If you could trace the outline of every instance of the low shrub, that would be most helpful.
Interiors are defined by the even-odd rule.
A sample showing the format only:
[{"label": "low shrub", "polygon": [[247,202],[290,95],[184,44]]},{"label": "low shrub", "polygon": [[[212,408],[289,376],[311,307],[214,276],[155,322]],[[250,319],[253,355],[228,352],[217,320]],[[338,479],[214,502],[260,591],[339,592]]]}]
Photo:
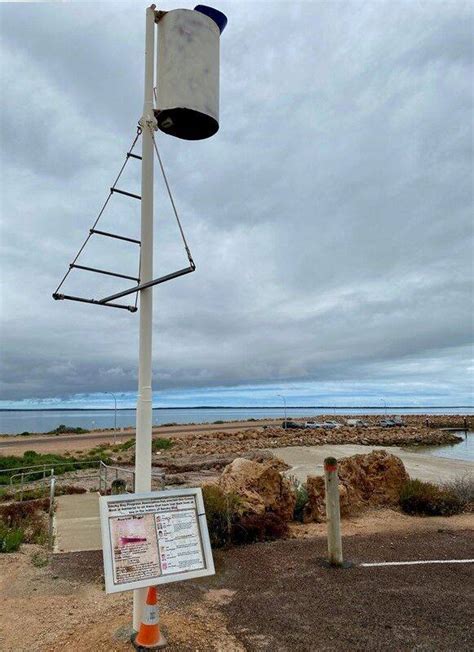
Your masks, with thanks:
[{"label": "low shrub", "polygon": [[400,506],[404,512],[413,515],[440,516],[448,516],[457,514],[463,511],[463,505],[460,499],[452,491],[428,482],[424,482],[416,479],[405,482],[400,493]]},{"label": "low shrub", "polygon": [[24,490],[22,493],[10,491],[3,492],[0,496],[0,502],[6,502],[17,501],[15,502],[28,501],[38,499],[46,496],[47,493],[49,493],[49,486],[45,485],[38,488]]},{"label": "low shrub", "polygon": [[0,506],[0,517],[5,524],[9,527],[21,527],[23,522],[31,517],[38,512],[47,512],[49,509],[49,499],[43,498],[44,499],[39,499],[21,502],[15,502],[5,505]]},{"label": "low shrub", "polygon": [[113,450],[113,448],[108,444],[99,444],[93,448],[88,451],[87,456],[88,457],[94,459],[99,459],[104,455],[105,455],[107,450],[108,451]]},{"label": "low shrub", "polygon": [[308,504],[309,498],[307,490],[306,485],[298,482],[298,483],[295,487],[296,501],[294,509],[294,513],[293,517],[295,521],[303,522],[304,511],[307,504]]},{"label": "low shrub", "polygon": [[60,475],[73,470],[85,469],[92,468],[90,463],[100,460],[109,465],[112,461],[104,452],[93,456],[89,454],[83,455],[80,450],[81,457],[76,457],[72,456],[66,457],[62,455],[50,453],[37,453],[32,450],[28,450],[21,456],[0,456],[0,470],[6,471],[0,474],[0,485],[9,485],[11,476],[15,475],[14,484],[19,483],[21,479],[20,472],[14,469],[25,467],[37,466],[39,470],[31,469],[25,471],[25,479],[29,482],[43,478],[44,474],[44,469],[48,474],[50,468],[54,467],[55,475]]},{"label": "low shrub", "polygon": [[230,544],[232,536],[232,527],[239,514],[240,506],[240,498],[235,494],[229,493],[225,493],[216,485],[205,485],[202,490],[210,539],[212,547],[221,547]]},{"label": "low shrub", "polygon": [[232,527],[231,536],[232,542],[236,544],[246,544],[274,540],[284,537],[288,534],[288,524],[277,515],[271,512],[266,512],[262,514],[248,514],[238,518]]},{"label": "low shrub", "polygon": [[296,497],[296,501],[294,509],[293,520],[303,522],[304,509],[308,503],[309,499],[307,489],[305,483],[301,483],[294,475],[288,475],[287,478],[291,485],[295,493]]},{"label": "low shrub", "polygon": [[155,452],[158,450],[165,450],[170,449],[173,445],[173,441],[169,439],[163,438],[154,438],[152,441],[152,451]]},{"label": "low shrub", "polygon": [[49,499],[39,499],[30,501],[18,502],[0,506],[0,539],[4,542],[0,544],[1,552],[8,552],[17,549],[22,542],[29,543],[34,543],[42,545],[46,543],[48,535],[48,521],[45,513],[49,508]]},{"label": "low shrub", "polygon": [[215,424],[223,424],[226,422],[223,420],[216,420],[211,423]]},{"label": "low shrub", "polygon": [[442,488],[457,497],[463,507],[463,511],[474,511],[474,475],[463,475],[465,476],[458,477],[451,481],[443,483]]},{"label": "low shrub", "polygon": [[126,481],[118,478],[113,480],[111,486],[111,493],[115,495],[117,494],[121,494],[126,492]]},{"label": "low shrub", "polygon": [[[42,498],[49,497],[50,489],[49,483],[32,489],[27,489],[20,493],[19,491],[15,492],[10,491],[0,492],[0,502],[13,501],[17,502],[30,501]],[[73,485],[57,485],[55,488],[55,496],[74,494],[81,494],[86,493],[86,489],[82,487]]]},{"label": "low shrub", "polygon": [[43,552],[39,551],[40,552],[35,552],[31,557],[31,561],[33,565],[37,568],[41,568],[46,566],[49,562],[49,556]]},{"label": "low shrub", "polygon": [[24,535],[22,530],[18,528],[9,528],[4,524],[0,520],[0,553],[5,553],[14,552],[18,550],[23,540]]},{"label": "low shrub", "polygon": [[202,488],[209,533],[212,547],[216,548],[234,544],[239,545],[282,538],[288,534],[288,525],[278,516],[270,511],[263,514],[242,514],[242,501],[237,494],[224,492],[216,485],[207,485]]},{"label": "low shrub", "polygon": [[83,434],[91,432],[86,429],[79,427],[75,427],[67,426],[61,423],[57,428],[45,434],[63,434],[67,433],[76,434]]},{"label": "low shrub", "polygon": [[171,422],[167,423],[159,424],[158,428],[159,427],[163,428],[164,427],[171,427],[180,425],[176,422]]},{"label": "low shrub", "polygon": [[121,451],[125,451],[131,448],[135,445],[135,439],[133,438],[128,440],[118,446]]}]

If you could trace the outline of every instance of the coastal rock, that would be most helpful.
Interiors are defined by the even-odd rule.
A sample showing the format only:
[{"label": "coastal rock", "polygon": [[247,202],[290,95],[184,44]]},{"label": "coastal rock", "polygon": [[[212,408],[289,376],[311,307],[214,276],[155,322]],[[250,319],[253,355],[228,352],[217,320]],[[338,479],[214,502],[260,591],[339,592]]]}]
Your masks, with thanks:
[{"label": "coastal rock", "polygon": [[283,477],[275,466],[275,462],[265,462],[261,463],[242,458],[238,458],[225,468],[218,481],[218,485],[224,492],[237,494],[241,500],[244,513],[252,513],[261,514],[267,511],[271,511],[287,521],[292,519],[296,498],[294,491],[287,479]]},{"label": "coastal rock", "polygon": [[[397,457],[385,451],[375,451],[365,455],[356,455],[342,459],[338,463],[339,487],[341,516],[347,516],[375,506],[392,506],[397,504],[401,487],[409,477],[401,460]],[[325,490],[323,477],[309,476],[307,480],[308,503],[305,510],[304,517],[305,522],[314,521],[321,522],[325,520]]]}]

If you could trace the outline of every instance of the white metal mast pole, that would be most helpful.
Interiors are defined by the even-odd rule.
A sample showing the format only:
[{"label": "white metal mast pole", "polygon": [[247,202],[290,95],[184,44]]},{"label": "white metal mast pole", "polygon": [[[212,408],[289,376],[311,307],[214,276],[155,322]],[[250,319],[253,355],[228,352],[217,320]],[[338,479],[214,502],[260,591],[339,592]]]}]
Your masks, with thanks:
[{"label": "white metal mast pole", "polygon": [[[152,130],[156,129],[156,121],[153,110],[155,29],[155,5],[151,5],[146,11],[145,75],[144,80],[144,102],[143,113],[140,123],[142,130],[141,227],[141,258],[140,281],[142,283],[152,280],[153,270],[153,174],[154,162]],[[135,470],[135,492],[146,492],[151,490],[152,434],[152,311],[153,287],[140,290],[139,357],[139,378],[136,425]],[[145,602],[147,589],[136,589],[134,593],[133,628],[138,631],[142,618],[143,606]]]}]

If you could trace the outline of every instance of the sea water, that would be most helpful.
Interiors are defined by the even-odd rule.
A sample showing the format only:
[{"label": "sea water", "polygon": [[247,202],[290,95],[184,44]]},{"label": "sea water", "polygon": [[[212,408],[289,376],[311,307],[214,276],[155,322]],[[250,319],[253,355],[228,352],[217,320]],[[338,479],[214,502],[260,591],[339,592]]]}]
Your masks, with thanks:
[{"label": "sea water", "polygon": [[[115,421],[115,413],[113,409],[49,410],[0,410],[0,434],[19,434],[23,432],[38,433],[50,432],[62,424],[73,427],[79,427],[90,430],[113,428]],[[284,412],[282,407],[246,408],[203,408],[154,408],[153,413],[153,425],[159,425],[169,423],[185,424],[192,423],[212,423],[216,421],[229,421],[270,418],[283,420]],[[386,412],[384,408],[314,408],[310,407],[292,408],[288,407],[287,418],[306,417],[311,418],[322,414],[334,416],[352,414],[371,414],[383,416]],[[390,408],[386,408],[390,415],[403,414],[474,414],[474,409],[446,408]],[[135,409],[118,409],[116,415],[118,428],[135,426]]]}]

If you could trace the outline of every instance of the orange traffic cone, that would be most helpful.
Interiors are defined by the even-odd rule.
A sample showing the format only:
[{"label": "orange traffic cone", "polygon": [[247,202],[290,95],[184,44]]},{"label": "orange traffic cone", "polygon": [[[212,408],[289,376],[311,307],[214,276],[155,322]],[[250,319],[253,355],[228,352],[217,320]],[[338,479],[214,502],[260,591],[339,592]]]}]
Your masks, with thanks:
[{"label": "orange traffic cone", "polygon": [[144,606],[143,619],[138,633],[132,637],[132,643],[137,650],[156,650],[164,648],[167,644],[166,640],[160,631],[157,592],[157,588],[153,586],[148,589],[146,602]]}]

